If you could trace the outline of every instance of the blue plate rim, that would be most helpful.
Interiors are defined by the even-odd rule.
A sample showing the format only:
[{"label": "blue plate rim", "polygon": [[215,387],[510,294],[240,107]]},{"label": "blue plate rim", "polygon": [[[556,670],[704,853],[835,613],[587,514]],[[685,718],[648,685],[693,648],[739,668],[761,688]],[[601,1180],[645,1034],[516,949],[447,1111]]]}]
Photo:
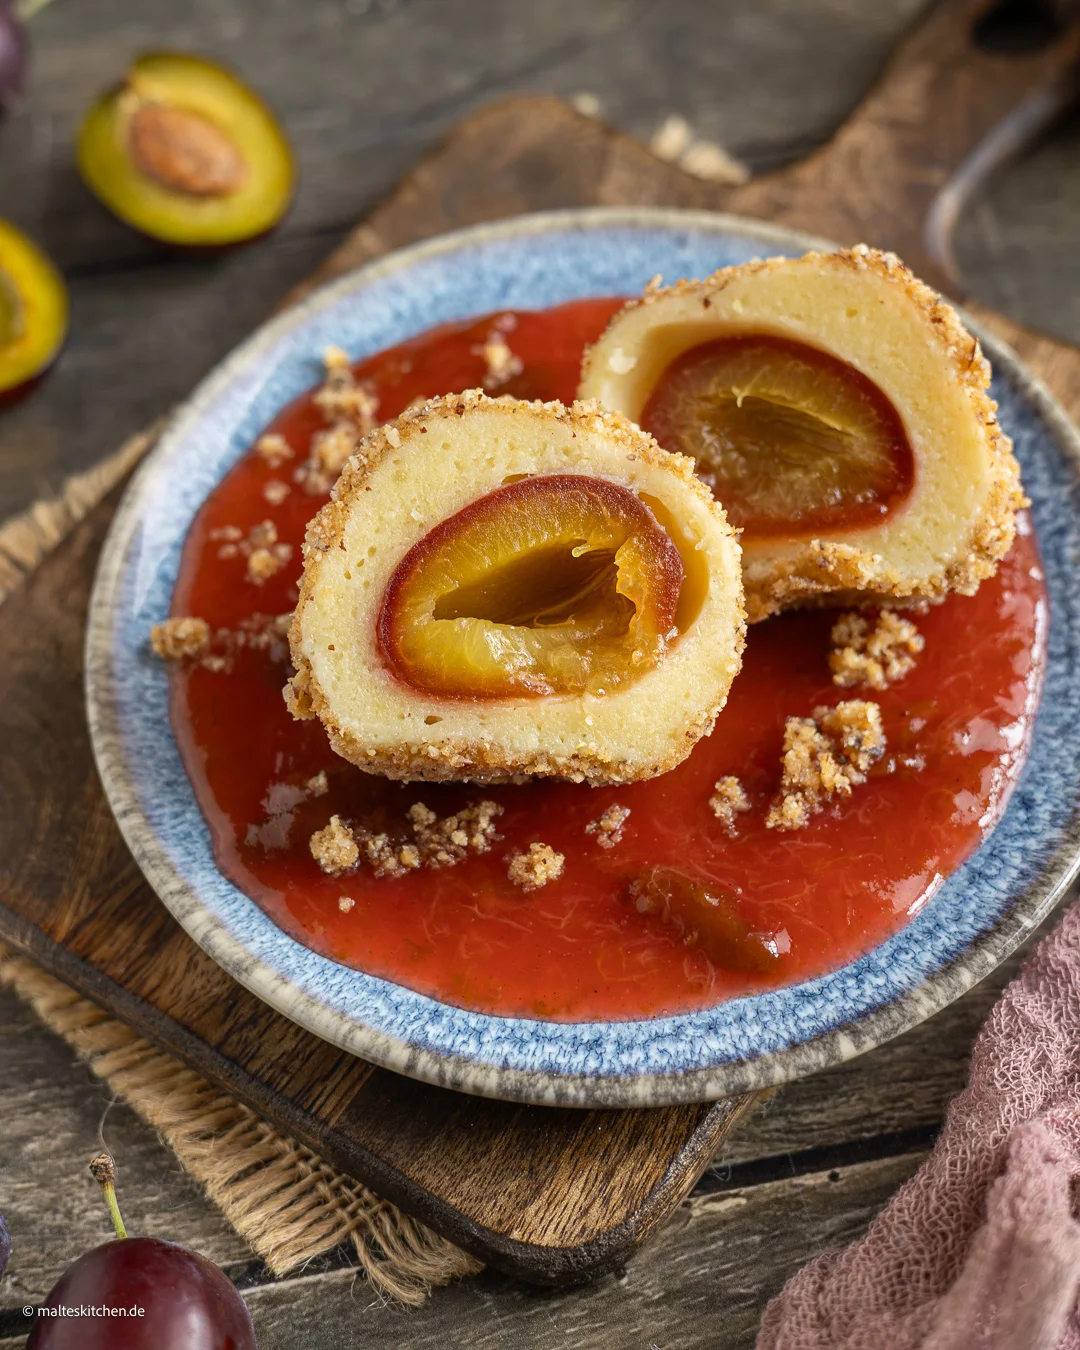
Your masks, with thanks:
[{"label": "blue plate rim", "polygon": [[[1059,845],[1031,884],[1013,898],[1008,910],[952,960],[926,976],[918,986],[840,1026],[753,1058],[661,1073],[575,1074],[516,1067],[426,1048],[353,1019],[302,990],[246,948],[204,904],[177,869],[145,815],[126,760],[116,700],[112,648],[120,582],[147,489],[204,411],[267,348],[346,296],[424,261],[488,242],[550,232],[631,227],[749,236],[788,250],[834,249],[832,241],[764,222],[722,213],[661,208],[596,207],[536,213],[469,227],[395,251],[338,278],[263,325],[215,367],[173,415],[155,447],[133,477],[115,515],[99,562],[91,599],[86,648],[86,699],[95,760],[111,807],[128,846],[150,884],[193,940],[242,985],[287,1018],[358,1057],[431,1084],[505,1100],[586,1108],[667,1106],[715,1099],[775,1086],[853,1057],[913,1027],[958,998],[1005,959],[1047,916],[1080,870],[1080,803],[1075,801]],[[960,309],[963,320],[979,339],[995,368],[1003,368],[1080,475],[1080,434],[1040,380],[978,320]],[[601,1029],[608,1023],[582,1022],[571,1025]],[[520,1019],[489,1017],[492,1023],[512,1023]]]}]

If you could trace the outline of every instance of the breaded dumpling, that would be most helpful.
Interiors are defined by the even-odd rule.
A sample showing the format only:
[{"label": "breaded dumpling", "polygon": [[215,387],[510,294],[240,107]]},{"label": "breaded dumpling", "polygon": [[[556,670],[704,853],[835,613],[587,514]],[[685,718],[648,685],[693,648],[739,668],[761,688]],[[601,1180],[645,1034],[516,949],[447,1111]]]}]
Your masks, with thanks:
[{"label": "breaded dumpling", "polygon": [[627,419],[592,406],[530,403],[469,392],[433,400],[372,432],[346,467],[329,502],[308,526],[300,595],[290,635],[295,671],[285,695],[295,716],[319,716],[337,753],[368,771],[400,779],[501,781],[524,775],[548,775],[603,784],[646,779],[678,765],[713,724],[741,662],[745,626],[738,542],[721,508],[694,474],[692,460],[663,451]]},{"label": "breaded dumpling", "polygon": [[990,366],[954,311],[893,256],[860,246],[848,251],[757,261],[720,270],[704,281],[651,288],[617,314],[585,359],[579,395],[627,415],[669,450],[690,454],[741,535],[747,608],[751,622],[792,605],[826,599],[847,604],[939,600],[952,590],[970,595],[994,570],[1013,542],[1016,510],[1023,504],[1018,468],[989,396]]}]

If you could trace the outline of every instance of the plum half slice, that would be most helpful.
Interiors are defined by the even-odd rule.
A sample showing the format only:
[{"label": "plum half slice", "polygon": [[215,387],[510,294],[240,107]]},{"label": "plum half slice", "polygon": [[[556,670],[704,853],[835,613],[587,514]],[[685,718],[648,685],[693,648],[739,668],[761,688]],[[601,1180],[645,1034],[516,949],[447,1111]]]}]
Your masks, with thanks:
[{"label": "plum half slice", "polygon": [[385,660],[399,679],[434,694],[472,698],[609,692],[655,665],[673,634],[684,570],[679,552],[647,506],[629,489],[607,480],[575,473],[523,478],[492,491],[438,525],[408,551],[391,578],[379,614],[379,641]]},{"label": "plum half slice", "polygon": [[263,235],[283,217],[294,192],[295,170],[291,148],[277,120],[260,98],[233,73],[210,61],[180,53],[150,53],[136,60],[121,83],[104,94],[89,110],[80,133],[77,152],[80,172],[93,193],[120,219],[151,238],[180,247],[204,248],[223,247]]},{"label": "plum half slice", "polygon": [[46,255],[24,234],[9,222],[0,219],[0,406],[10,403],[29,390],[54,361],[64,341],[68,323],[68,293],[62,276]]},{"label": "plum half slice", "polygon": [[725,506],[732,525],[743,528],[747,537],[850,528],[878,522],[907,496],[914,478],[914,459],[901,419],[877,386],[849,364],[807,345],[765,334],[732,336],[689,348],[658,378],[639,421],[665,448],[696,456],[699,474]]}]

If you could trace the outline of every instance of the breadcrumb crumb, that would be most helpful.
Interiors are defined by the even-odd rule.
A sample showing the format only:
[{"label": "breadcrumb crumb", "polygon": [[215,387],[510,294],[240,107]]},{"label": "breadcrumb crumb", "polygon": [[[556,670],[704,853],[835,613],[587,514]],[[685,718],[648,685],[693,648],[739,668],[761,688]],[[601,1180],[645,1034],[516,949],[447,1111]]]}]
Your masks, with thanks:
[{"label": "breadcrumb crumb", "polygon": [[[325,872],[349,871],[363,861],[379,876],[394,876],[423,867],[434,869],[454,866],[469,856],[488,852],[499,837],[495,829],[495,822],[503,808],[491,800],[482,800],[442,819],[422,803],[415,803],[407,813],[412,838],[396,837],[385,831],[372,831],[360,826],[350,826],[334,815],[328,826],[311,837],[311,852]],[[308,782],[308,790],[313,797],[323,794],[312,787],[321,777],[324,792],[326,775],[322,773]],[[328,866],[323,857],[329,857],[334,866]]]},{"label": "breadcrumb crumb", "polygon": [[294,472],[294,479],[309,495],[324,495],[330,492],[345,465],[358,448],[362,436],[355,425],[347,421],[338,421],[325,431],[316,432],[312,438],[309,456]]},{"label": "breadcrumb crumb", "polygon": [[277,468],[286,460],[293,458],[295,453],[292,448],[282,435],[275,433],[269,433],[261,436],[255,443],[255,450],[266,462],[272,468]]},{"label": "breadcrumb crumb", "polygon": [[630,809],[616,803],[608,807],[598,818],[587,823],[585,827],[585,832],[596,837],[597,842],[601,847],[609,849],[621,842],[625,823],[631,813]]},{"label": "breadcrumb crumb", "polygon": [[422,803],[415,803],[407,812],[415,839],[425,865],[432,867],[452,866],[471,853],[487,853],[496,837],[495,822],[504,809],[493,801],[486,799],[467,807],[455,814],[441,818]]},{"label": "breadcrumb crumb", "polygon": [[355,901],[351,896],[341,895],[338,901],[338,907],[341,912],[349,912],[355,907]]},{"label": "breadcrumb crumb", "polygon": [[312,855],[324,873],[335,875],[349,871],[357,865],[360,855],[360,849],[352,832],[338,815],[333,815],[325,828],[314,833],[309,841]]},{"label": "breadcrumb crumb", "polygon": [[271,479],[263,486],[263,497],[271,506],[280,506],[292,491],[289,484],[280,479]]},{"label": "breadcrumb crumb", "polygon": [[497,327],[491,330],[479,350],[485,361],[487,369],[484,379],[484,387],[488,392],[501,387],[523,371],[523,361],[511,349],[501,328]]},{"label": "breadcrumb crumb", "polygon": [[871,765],[884,754],[886,742],[879,705],[870,701],[850,700],[833,707],[816,707],[812,718],[788,718],[785,727],[780,794],[772,806],[766,821],[767,827],[788,830],[801,828],[835,795],[850,796],[852,787],[864,782]]},{"label": "breadcrumb crumb", "polygon": [[888,609],[882,609],[873,628],[864,616],[856,612],[844,614],[835,623],[831,636],[834,646],[829,656],[829,664],[835,685],[847,687],[863,684],[877,690],[883,690],[909,673],[915,667],[917,655],[925,648],[925,640],[911,621]]},{"label": "breadcrumb crumb", "polygon": [[512,884],[527,892],[538,889],[562,876],[566,857],[545,843],[533,842],[525,853],[514,853],[509,860],[507,875]]},{"label": "breadcrumb crumb", "polygon": [[351,423],[362,437],[374,429],[379,403],[378,397],[369,385],[356,382],[348,356],[341,348],[329,347],[324,353],[325,378],[322,384],[313,396],[313,400],[328,424]]},{"label": "breadcrumb crumb", "polygon": [[722,823],[729,835],[735,835],[735,815],[750,810],[750,803],[738,778],[734,776],[725,776],[714,783],[714,794],[709,800],[709,805],[714,814]]},{"label": "breadcrumb crumb", "polygon": [[245,540],[238,545],[238,550],[247,556],[246,580],[259,586],[274,575],[291,559],[293,552],[292,545],[278,541],[277,528],[273,521],[267,519],[252,527]]},{"label": "breadcrumb crumb", "polygon": [[317,774],[308,779],[305,785],[306,790],[309,796],[315,798],[326,795],[329,789],[328,778],[325,770],[320,770]]},{"label": "breadcrumb crumb", "polygon": [[151,628],[151,645],[155,654],[165,660],[174,661],[199,659],[205,657],[209,651],[211,642],[211,630],[207,621],[197,616],[172,617]]}]

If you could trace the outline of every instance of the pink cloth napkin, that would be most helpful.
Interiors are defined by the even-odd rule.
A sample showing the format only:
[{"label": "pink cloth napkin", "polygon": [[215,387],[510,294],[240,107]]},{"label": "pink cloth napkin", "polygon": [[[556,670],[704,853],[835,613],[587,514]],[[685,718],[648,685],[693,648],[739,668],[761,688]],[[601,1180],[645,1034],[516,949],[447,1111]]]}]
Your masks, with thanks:
[{"label": "pink cloth napkin", "polygon": [[863,1237],[844,1250],[827,1253],[799,1271],[765,1310],[756,1350],[1079,1350],[1080,1208],[1073,1181],[1080,1182],[1080,902],[1036,950],[994,1008],[975,1044],[968,1088],[953,1101],[934,1150],[917,1174],[899,1190]]}]

